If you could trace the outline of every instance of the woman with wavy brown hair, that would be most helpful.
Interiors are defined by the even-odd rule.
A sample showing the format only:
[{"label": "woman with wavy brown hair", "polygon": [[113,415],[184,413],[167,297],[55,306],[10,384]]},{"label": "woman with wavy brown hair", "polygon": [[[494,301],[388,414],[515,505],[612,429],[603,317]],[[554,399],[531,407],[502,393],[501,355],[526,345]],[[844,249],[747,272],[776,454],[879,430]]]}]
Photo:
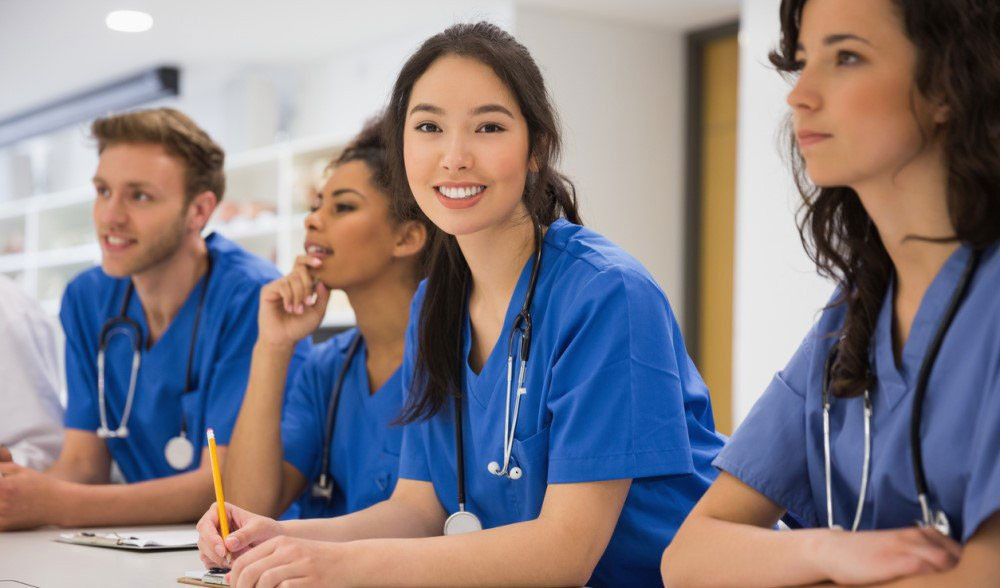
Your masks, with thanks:
[{"label": "woman with wavy brown hair", "polygon": [[[988,0],[782,0],[782,39],[770,60],[796,79],[787,101],[792,108],[794,169],[804,201],[799,226],[803,242],[821,274],[837,281],[836,294],[785,369],[777,375],[715,463],[722,473],[689,516],[663,556],[662,573],[667,585],[797,585],[821,583],[920,586],[994,586],[1000,577],[1000,378],[1000,253],[1000,2]],[[775,532],[770,529],[781,517],[798,530]]]}]

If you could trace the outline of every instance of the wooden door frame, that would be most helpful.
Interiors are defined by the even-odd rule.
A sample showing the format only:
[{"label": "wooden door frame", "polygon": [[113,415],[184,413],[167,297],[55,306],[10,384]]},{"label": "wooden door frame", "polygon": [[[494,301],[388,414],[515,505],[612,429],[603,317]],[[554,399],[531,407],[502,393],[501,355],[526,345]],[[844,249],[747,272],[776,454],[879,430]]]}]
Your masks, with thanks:
[{"label": "wooden door frame", "polygon": [[701,167],[702,163],[702,124],[704,92],[703,65],[703,50],[708,43],[716,39],[738,35],[739,21],[733,21],[694,31],[686,36],[687,91],[685,113],[685,141],[686,159],[684,192],[685,208],[684,263],[684,309],[683,326],[685,343],[689,355],[697,365],[699,358],[700,334],[699,329],[701,271],[700,266],[701,259],[700,242],[701,237],[702,189]]}]

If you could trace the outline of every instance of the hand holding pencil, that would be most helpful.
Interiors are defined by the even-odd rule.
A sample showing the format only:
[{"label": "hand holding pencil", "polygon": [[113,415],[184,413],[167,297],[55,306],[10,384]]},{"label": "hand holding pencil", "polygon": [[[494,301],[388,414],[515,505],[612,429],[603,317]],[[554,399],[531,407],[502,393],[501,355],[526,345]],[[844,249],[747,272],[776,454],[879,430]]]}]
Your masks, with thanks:
[{"label": "hand holding pencil", "polygon": [[[208,442],[217,502],[211,506],[199,521],[196,527],[199,533],[198,546],[201,558],[207,568],[218,567],[230,567],[232,559],[237,558],[254,546],[282,533],[281,524],[270,518],[254,514],[238,507],[225,503],[221,480],[221,472],[213,431],[208,429]],[[229,524],[231,520],[235,529],[230,530]]]}]

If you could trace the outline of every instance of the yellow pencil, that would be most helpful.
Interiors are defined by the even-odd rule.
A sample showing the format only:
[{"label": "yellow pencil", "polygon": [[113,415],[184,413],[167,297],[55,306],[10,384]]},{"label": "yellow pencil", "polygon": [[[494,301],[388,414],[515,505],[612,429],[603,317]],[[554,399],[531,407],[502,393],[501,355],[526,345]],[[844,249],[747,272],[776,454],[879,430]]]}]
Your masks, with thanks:
[{"label": "yellow pencil", "polygon": [[207,434],[213,478],[220,525],[221,535],[224,541],[229,533],[228,519],[225,508],[225,503],[218,457],[217,453],[214,433],[213,429],[207,428]]}]

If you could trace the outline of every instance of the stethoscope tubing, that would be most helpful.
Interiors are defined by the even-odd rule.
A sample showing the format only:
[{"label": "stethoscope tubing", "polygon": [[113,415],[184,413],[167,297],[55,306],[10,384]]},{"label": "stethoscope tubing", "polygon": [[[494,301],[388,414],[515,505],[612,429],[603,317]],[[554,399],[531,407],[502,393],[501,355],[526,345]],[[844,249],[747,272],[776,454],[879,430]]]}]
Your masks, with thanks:
[{"label": "stethoscope tubing", "polygon": [[[974,250],[950,299],[945,313],[922,361],[914,394],[910,423],[910,444],[915,487],[921,511],[921,525],[936,527],[945,535],[950,535],[950,526],[943,511],[934,512],[930,505],[929,494],[923,462],[922,446],[920,434],[922,426],[922,410],[931,373],[945,336],[966,295],[980,260],[981,251]],[[831,403],[830,383],[840,340],[831,347],[826,358],[822,383],[822,397],[824,444],[824,465],[828,526],[834,529],[832,498],[830,432],[829,418]],[[857,530],[861,519],[870,471],[871,445],[871,421],[873,409],[869,391],[865,389],[863,402],[865,437],[864,457],[859,498],[852,530]]]},{"label": "stethoscope tubing", "polygon": [[[542,259],[542,227],[536,224],[534,228],[534,261],[525,298],[520,311],[513,321],[507,343],[507,385],[504,421],[503,460],[502,466],[496,462],[490,462],[487,469],[493,474],[515,480],[521,478],[522,468],[510,468],[510,464],[514,434],[518,420],[520,399],[527,393],[524,385],[526,366],[530,352],[532,320],[530,309],[533,301]],[[458,365],[458,387],[454,400],[454,428],[455,434],[458,512],[465,513],[466,490],[462,404],[465,358],[460,358]],[[511,407],[514,356],[513,351],[514,337],[520,335],[517,352],[519,372],[517,380],[518,386],[512,414]],[[460,339],[459,350],[463,347]]]},{"label": "stethoscope tubing", "polygon": [[[118,315],[109,319],[102,327],[98,341],[97,365],[98,369],[98,398],[101,426],[98,432],[99,436],[106,438],[123,438],[128,436],[128,425],[134,401],[138,374],[141,364],[141,350],[144,345],[144,339],[141,326],[133,319],[126,314],[135,285],[129,280]],[[114,431],[108,427],[106,403],[105,370],[105,352],[110,340],[119,332],[132,333],[128,335],[132,344],[133,356],[125,407],[119,425]],[[192,329],[186,368],[184,394],[192,392],[191,379],[192,367],[199,328],[213,266],[211,253],[207,257],[207,266],[202,282],[202,287]],[[180,436],[186,437],[187,429],[186,416],[182,408]],[[203,404],[207,398],[207,393],[203,399]]]},{"label": "stethoscope tubing", "polygon": [[331,486],[332,480],[328,472],[330,466],[331,452],[331,444],[343,386],[348,371],[357,353],[362,339],[360,330],[353,337],[349,346],[345,360],[339,371],[331,396],[325,420],[321,465],[319,479],[314,485],[314,496],[328,499],[332,498]]}]

